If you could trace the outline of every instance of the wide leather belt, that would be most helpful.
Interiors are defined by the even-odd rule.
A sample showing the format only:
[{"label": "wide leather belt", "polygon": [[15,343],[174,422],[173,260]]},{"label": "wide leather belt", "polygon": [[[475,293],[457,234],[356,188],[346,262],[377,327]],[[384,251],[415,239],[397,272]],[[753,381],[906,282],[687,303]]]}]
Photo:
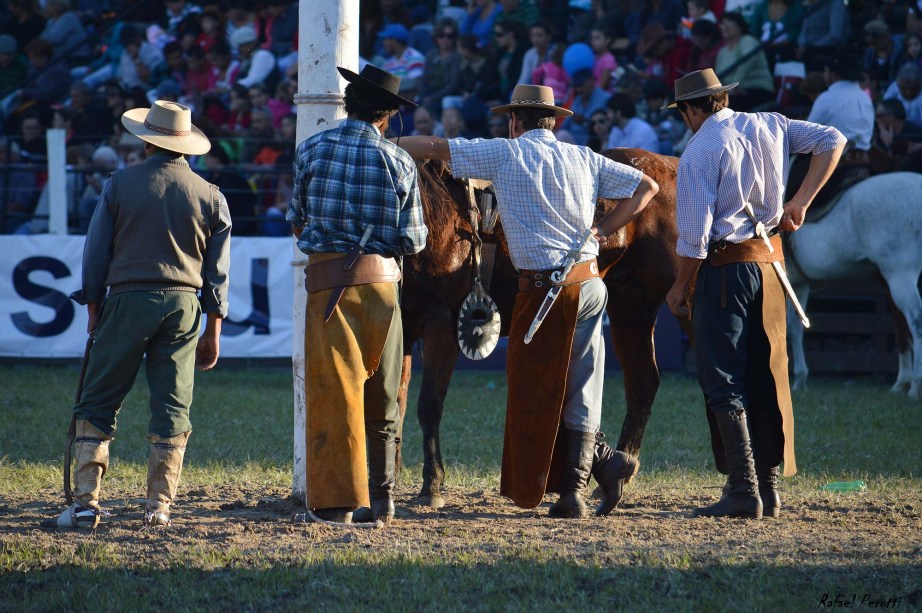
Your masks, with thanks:
[{"label": "wide leather belt", "polygon": [[350,254],[310,254],[305,272],[305,287],[309,293],[318,292],[326,289],[373,283],[388,282],[397,282],[401,280],[400,268],[393,257],[371,254],[359,255],[351,268],[345,269],[343,260]]},{"label": "wide leather belt", "polygon": [[548,289],[555,285],[566,286],[582,282],[599,276],[597,260],[594,258],[574,265],[563,282],[557,285],[551,280],[551,275],[559,269],[545,270],[520,270],[518,276],[518,286],[520,292],[531,291],[537,289]]},{"label": "wide leather belt", "polygon": [[712,242],[709,246],[706,261],[713,266],[721,266],[732,263],[745,262],[762,262],[769,263],[783,260],[782,243],[781,236],[777,234],[770,238],[774,251],[770,252],[762,239],[754,238],[738,243],[732,243],[724,240]]}]

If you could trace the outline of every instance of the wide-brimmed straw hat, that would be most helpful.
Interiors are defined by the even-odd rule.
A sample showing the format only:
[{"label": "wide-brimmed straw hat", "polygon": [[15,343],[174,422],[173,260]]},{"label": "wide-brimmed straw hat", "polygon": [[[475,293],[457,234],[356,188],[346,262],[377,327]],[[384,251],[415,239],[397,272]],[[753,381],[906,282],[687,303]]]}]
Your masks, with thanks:
[{"label": "wide-brimmed straw hat", "polygon": [[121,118],[122,124],[130,133],[147,142],[167,150],[190,155],[203,155],[210,150],[211,144],[207,136],[192,124],[190,107],[170,101],[156,100],[150,108],[137,108],[126,111]]},{"label": "wide-brimmed straw hat", "polygon": [[707,96],[732,89],[738,85],[738,82],[727,85],[721,84],[713,69],[707,68],[703,70],[691,72],[676,80],[674,85],[675,91],[675,97],[673,101],[660,108],[662,109],[675,108],[678,101],[688,100]]},{"label": "wide-brimmed straw hat", "polygon": [[399,95],[401,78],[371,64],[367,64],[359,74],[345,68],[337,67],[339,72],[348,82],[370,88],[394,103],[393,109],[403,105],[416,109],[418,104]]},{"label": "wide-brimmed straw hat", "polygon": [[535,85],[520,85],[515,86],[511,98],[510,103],[492,108],[492,112],[506,114],[521,108],[530,108],[552,110],[557,117],[567,117],[574,114],[571,110],[555,105],[553,91],[549,86]]}]

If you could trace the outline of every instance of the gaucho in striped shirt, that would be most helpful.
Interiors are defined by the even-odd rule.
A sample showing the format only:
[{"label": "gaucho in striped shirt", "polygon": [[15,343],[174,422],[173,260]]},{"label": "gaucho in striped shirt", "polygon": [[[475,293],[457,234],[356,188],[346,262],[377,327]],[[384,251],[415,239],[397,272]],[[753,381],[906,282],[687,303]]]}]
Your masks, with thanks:
[{"label": "gaucho in striped shirt", "polygon": [[[691,316],[699,383],[704,394],[717,468],[729,477],[719,502],[696,510],[695,515],[761,518],[763,514],[778,518],[780,503],[776,488],[782,460],[786,477],[796,472],[793,444],[793,412],[788,378],[785,330],[785,295],[771,262],[782,260],[780,237],[773,236],[773,253],[756,236],[756,230],[744,207],[750,204],[758,221],[770,230],[794,231],[802,225],[805,211],[834,170],[847,140],[837,129],[808,122],[790,120],[777,113],[737,113],[728,108],[728,91],[737,84],[723,86],[711,69],[690,73],[675,82],[676,101],[668,106],[676,108],[694,134],[680,161],[677,177],[677,206],[679,271],[666,300],[674,315],[687,317],[686,296],[692,278],[696,278]],[[783,202],[791,153],[812,154],[811,165],[801,187],[789,202]]]}]

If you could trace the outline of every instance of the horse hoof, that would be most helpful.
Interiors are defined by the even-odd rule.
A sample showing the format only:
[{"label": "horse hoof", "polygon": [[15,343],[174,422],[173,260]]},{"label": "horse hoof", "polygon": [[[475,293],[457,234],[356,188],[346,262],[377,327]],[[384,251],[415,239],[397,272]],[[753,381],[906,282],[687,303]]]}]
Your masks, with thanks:
[{"label": "horse hoof", "polygon": [[445,506],[446,501],[442,495],[438,494],[432,495],[420,495],[417,500],[419,505],[429,507],[435,509],[439,509]]},{"label": "horse hoof", "polygon": [[911,396],[910,386],[909,382],[896,382],[890,389],[890,393],[894,394],[901,395],[907,394],[907,391]]}]

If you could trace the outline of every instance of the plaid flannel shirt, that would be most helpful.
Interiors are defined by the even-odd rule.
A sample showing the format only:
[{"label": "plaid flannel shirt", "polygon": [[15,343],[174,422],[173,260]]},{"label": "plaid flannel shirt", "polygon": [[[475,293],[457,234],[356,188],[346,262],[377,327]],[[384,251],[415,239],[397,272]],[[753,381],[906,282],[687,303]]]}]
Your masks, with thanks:
[{"label": "plaid flannel shirt", "polygon": [[359,242],[367,225],[374,224],[373,231],[364,252],[385,255],[408,255],[417,253],[425,247],[428,232],[424,222],[415,162],[405,151],[384,138],[374,126],[364,121],[346,119],[337,126],[308,138],[296,148],[293,191],[286,219],[295,226],[304,226],[297,245],[305,253],[343,253]]}]

